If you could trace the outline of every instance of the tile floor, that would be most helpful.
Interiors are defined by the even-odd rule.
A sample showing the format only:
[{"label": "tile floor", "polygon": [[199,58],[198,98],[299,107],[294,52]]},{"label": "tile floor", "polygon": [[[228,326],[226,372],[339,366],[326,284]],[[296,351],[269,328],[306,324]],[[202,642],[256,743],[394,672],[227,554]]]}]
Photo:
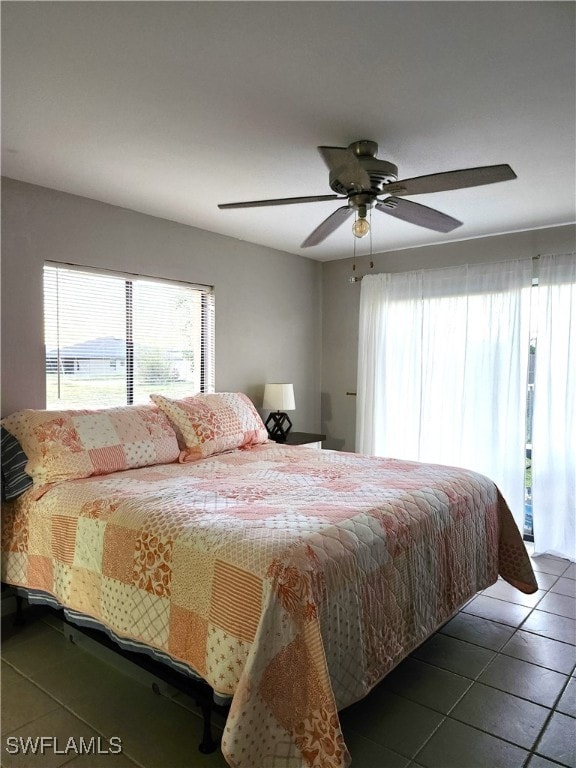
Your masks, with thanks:
[{"label": "tile floor", "polygon": [[[533,558],[540,589],[535,595],[525,596],[501,580],[471,600],[462,610],[388,676],[365,700],[340,713],[344,732],[353,760],[353,768],[552,768],[559,765],[576,768],[576,565],[551,557]],[[31,608],[25,627],[14,629],[10,616],[3,620],[2,665],[2,767],[53,768],[64,765],[75,768],[226,768],[220,752],[204,756],[195,749],[201,738],[201,720],[188,698],[167,688],[161,696],[153,692],[149,679],[113,657],[96,655],[66,638],[58,621],[41,610]],[[100,739],[100,755],[59,754],[47,747],[42,755],[12,754],[19,737],[56,736],[61,753],[70,736]],[[112,735],[121,739],[122,753],[102,753],[113,744]]]}]

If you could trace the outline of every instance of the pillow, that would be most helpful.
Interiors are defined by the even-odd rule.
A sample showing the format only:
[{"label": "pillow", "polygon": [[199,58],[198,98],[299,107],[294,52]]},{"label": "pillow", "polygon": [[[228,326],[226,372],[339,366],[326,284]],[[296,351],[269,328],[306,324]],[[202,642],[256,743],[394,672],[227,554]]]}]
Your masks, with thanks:
[{"label": "pillow", "polygon": [[268,433],[257,410],[247,396],[242,393],[224,393],[201,394],[176,400],[157,394],[150,395],[153,402],[166,413],[177,433],[183,450],[180,456],[180,461],[189,461],[201,459],[218,453],[268,442]]},{"label": "pillow", "polygon": [[28,459],[15,436],[10,433],[2,426],[0,430],[1,438],[1,467],[2,489],[2,499],[5,501],[10,501],[20,496],[29,488],[33,485],[33,480],[31,476],[26,473],[25,468]]},{"label": "pillow", "polygon": [[175,432],[163,412],[151,405],[118,407],[96,410],[21,410],[2,420],[2,425],[17,438],[28,458],[27,473],[32,476],[35,486],[105,474],[127,469],[176,461],[180,453]]}]

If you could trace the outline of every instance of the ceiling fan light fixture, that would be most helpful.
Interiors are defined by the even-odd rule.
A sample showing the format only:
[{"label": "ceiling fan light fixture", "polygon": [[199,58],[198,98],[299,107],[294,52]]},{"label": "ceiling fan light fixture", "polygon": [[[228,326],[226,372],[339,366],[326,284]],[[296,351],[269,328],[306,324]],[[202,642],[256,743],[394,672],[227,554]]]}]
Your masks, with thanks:
[{"label": "ceiling fan light fixture", "polygon": [[368,221],[365,217],[359,216],[354,222],[352,226],[352,232],[355,237],[359,238],[363,238],[369,233],[370,229],[370,225]]}]

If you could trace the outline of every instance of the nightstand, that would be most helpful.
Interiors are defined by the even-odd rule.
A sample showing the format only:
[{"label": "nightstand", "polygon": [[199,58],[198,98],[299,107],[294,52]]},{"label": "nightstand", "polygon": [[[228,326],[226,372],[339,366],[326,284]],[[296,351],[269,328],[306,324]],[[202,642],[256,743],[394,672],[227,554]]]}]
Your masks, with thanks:
[{"label": "nightstand", "polygon": [[322,448],[322,441],[326,440],[326,435],[313,433],[297,432],[289,432],[285,441],[275,441],[281,444],[294,446],[295,445],[304,445],[311,447]]}]

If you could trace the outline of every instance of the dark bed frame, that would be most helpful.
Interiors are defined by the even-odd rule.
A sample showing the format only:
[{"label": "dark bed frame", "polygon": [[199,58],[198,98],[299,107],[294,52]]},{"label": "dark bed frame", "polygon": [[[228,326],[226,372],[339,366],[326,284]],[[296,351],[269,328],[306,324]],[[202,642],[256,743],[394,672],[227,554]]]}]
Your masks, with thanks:
[{"label": "dark bed frame", "polygon": [[[216,712],[226,717],[230,706],[218,704],[214,701],[214,692],[212,688],[207,682],[190,678],[142,653],[128,651],[119,646],[103,632],[88,627],[78,626],[69,621],[64,614],[64,610],[47,606],[48,610],[62,621],[64,625],[74,629],[107,649],[122,657],[181,692],[191,697],[202,712],[203,722],[203,736],[198,748],[201,753],[208,754],[217,751],[220,741],[212,737],[212,713]],[[16,594],[16,612],[14,620],[14,626],[20,626],[26,623],[24,605],[24,597],[20,594]],[[154,682],[151,687],[155,693],[160,694],[159,686]]]}]

